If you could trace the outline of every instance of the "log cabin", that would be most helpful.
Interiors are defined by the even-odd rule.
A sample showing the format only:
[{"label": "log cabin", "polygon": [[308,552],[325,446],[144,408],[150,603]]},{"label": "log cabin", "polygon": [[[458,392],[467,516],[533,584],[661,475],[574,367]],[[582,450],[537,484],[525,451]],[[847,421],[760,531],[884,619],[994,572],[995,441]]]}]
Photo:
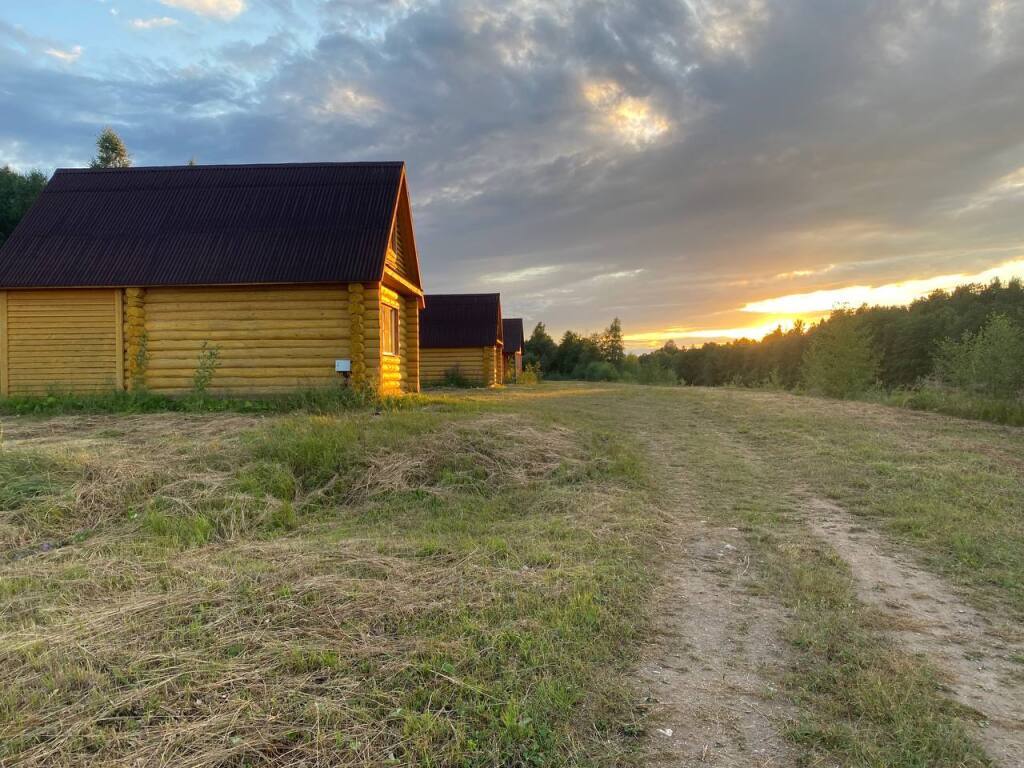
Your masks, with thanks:
[{"label": "log cabin", "polygon": [[61,391],[90,392],[139,388],[169,394],[188,392],[204,357],[213,370],[210,393],[265,393],[330,386],[368,386],[387,394],[419,391],[419,318],[423,296],[404,162],[59,169],[0,251],[0,395]]},{"label": "log cabin", "polygon": [[523,369],[524,337],[524,326],[522,318],[503,318],[503,349],[505,374],[506,380],[518,381]]},{"label": "log cabin", "polygon": [[456,294],[444,295],[432,294],[425,297],[426,306],[421,315],[421,377],[424,384],[437,384],[460,379],[478,386],[497,386],[503,382],[503,332],[499,294]]}]

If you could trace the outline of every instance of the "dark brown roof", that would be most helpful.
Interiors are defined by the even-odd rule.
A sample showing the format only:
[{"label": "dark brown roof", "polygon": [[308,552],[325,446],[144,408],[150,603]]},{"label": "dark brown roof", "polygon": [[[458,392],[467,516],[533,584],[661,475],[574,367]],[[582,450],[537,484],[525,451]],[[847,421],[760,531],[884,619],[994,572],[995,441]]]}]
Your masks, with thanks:
[{"label": "dark brown roof", "polygon": [[121,169],[58,169],[38,200],[0,250],[0,287],[123,286],[261,283],[375,282],[382,278],[388,238],[404,175],[403,162],[263,165],[153,167]]},{"label": "dark brown roof", "polygon": [[522,318],[508,318],[502,320],[503,330],[504,352],[508,355],[523,351],[524,339],[524,326]]},{"label": "dark brown roof", "polygon": [[425,308],[420,315],[420,347],[425,348],[470,347],[496,346],[502,340],[502,326],[499,294],[464,294],[436,295],[425,296]]}]

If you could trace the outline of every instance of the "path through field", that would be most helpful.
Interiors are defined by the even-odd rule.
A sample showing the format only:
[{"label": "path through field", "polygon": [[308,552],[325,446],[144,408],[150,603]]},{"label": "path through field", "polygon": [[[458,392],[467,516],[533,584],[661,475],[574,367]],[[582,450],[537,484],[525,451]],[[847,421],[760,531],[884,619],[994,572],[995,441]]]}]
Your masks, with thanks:
[{"label": "path through field", "polygon": [[910,652],[927,659],[946,674],[949,692],[959,703],[982,714],[986,720],[978,735],[990,755],[1002,765],[1013,766],[1024,763],[1024,687],[1020,678],[1020,662],[1013,659],[1024,659],[1024,644],[1012,639],[1019,631],[997,619],[985,617],[953,592],[943,580],[921,569],[876,531],[864,527],[838,506],[821,499],[812,499],[808,506],[810,526],[850,565],[860,599],[888,618],[892,624],[890,632],[895,642]]},{"label": "path through field", "polygon": [[[896,717],[918,706],[936,715],[953,701],[964,709],[945,711],[950,723],[981,744],[994,764],[1010,768],[1024,765],[1024,641],[1019,613],[1001,611],[986,590],[954,583],[921,565],[927,553],[883,532],[879,518],[906,503],[905,489],[885,476],[903,459],[915,506],[931,504],[935,476],[946,481],[978,462],[994,475],[992,481],[1012,480],[1024,438],[1021,431],[871,406],[751,392],[633,390],[610,410],[616,423],[637,437],[648,453],[665,526],[661,585],[654,597],[655,633],[637,673],[639,687],[657,722],[646,743],[649,764],[680,766],[782,766],[798,764],[802,732],[820,727],[800,709],[801,682],[785,690],[783,683],[803,661],[787,638],[805,641],[803,627],[794,628],[785,596],[759,581],[783,559],[817,548],[851,584],[851,599],[857,601],[866,633],[882,655],[897,654],[900,662],[938,674],[934,700],[899,702],[892,707]],[[872,742],[878,737],[866,729],[850,740],[850,764],[877,764],[897,753],[910,764],[982,765],[984,758],[967,747],[956,757],[940,739],[928,746],[894,746],[885,758]],[[978,492],[955,487],[954,510],[977,515],[974,504],[1004,490],[995,485]],[[1020,487],[995,499],[1010,516],[1023,511]],[[872,706],[866,695],[841,701],[840,711]],[[826,494],[846,497],[865,516],[854,516]],[[751,541],[767,534],[775,541],[775,554]],[[810,750],[814,764],[830,764],[821,748]],[[898,698],[900,682],[892,681],[886,695]],[[920,474],[921,487],[914,491],[914,471]],[[801,599],[799,586],[788,602]],[[918,763],[930,748],[932,757]]]},{"label": "path through field", "polygon": [[639,672],[660,725],[654,732],[649,749],[651,764],[667,766],[705,765],[762,768],[795,764],[794,750],[779,731],[794,713],[777,688],[787,652],[781,636],[786,617],[784,609],[771,596],[756,592],[756,557],[738,528],[702,517],[701,494],[690,462],[677,443],[677,437],[656,426],[656,421],[637,414],[646,446],[661,475],[668,480],[661,502],[668,532],[663,544],[665,578],[654,599],[656,633]]},{"label": "path through field", "polygon": [[780,637],[782,610],[769,599],[749,593],[750,554],[739,532],[677,522],[665,546],[667,577],[654,597],[656,636],[646,651],[639,673],[646,702],[651,704],[658,722],[649,749],[651,765],[781,766],[793,764],[793,749],[779,733],[779,724],[791,717],[790,709],[778,694],[776,681],[785,653]]}]

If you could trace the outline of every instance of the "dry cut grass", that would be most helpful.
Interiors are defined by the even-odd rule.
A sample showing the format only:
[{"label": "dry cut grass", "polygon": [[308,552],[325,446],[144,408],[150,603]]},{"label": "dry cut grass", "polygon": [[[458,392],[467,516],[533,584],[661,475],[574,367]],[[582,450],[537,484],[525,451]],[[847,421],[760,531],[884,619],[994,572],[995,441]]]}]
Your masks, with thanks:
[{"label": "dry cut grass", "polygon": [[635,454],[606,434],[582,432],[469,413],[413,412],[386,415],[298,416],[255,422],[227,418],[107,419],[40,432],[37,425],[9,427],[0,467],[25,485],[2,499],[4,559],[0,560],[0,764],[26,766],[581,765],[617,762],[628,749],[634,714],[624,676],[639,625],[651,520],[631,499],[641,489]]}]

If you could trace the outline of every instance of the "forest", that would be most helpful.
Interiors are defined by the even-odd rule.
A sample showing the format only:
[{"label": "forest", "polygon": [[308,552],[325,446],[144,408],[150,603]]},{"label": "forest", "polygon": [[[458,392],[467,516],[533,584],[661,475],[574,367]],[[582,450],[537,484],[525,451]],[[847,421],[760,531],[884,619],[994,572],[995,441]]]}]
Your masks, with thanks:
[{"label": "forest", "polygon": [[670,341],[654,352],[638,355],[625,354],[621,326],[617,319],[603,332],[587,336],[568,330],[557,344],[539,323],[526,345],[526,361],[548,378],[633,381],[642,383],[714,386],[771,387],[842,398],[875,397],[915,407],[931,408],[1015,423],[1024,422],[1024,286],[1016,279],[1006,282],[961,285],[951,292],[937,291],[906,306],[865,306],[855,309],[836,309],[828,318],[810,325],[799,323],[788,332],[779,328],[759,341],[748,339],[683,348]]}]

